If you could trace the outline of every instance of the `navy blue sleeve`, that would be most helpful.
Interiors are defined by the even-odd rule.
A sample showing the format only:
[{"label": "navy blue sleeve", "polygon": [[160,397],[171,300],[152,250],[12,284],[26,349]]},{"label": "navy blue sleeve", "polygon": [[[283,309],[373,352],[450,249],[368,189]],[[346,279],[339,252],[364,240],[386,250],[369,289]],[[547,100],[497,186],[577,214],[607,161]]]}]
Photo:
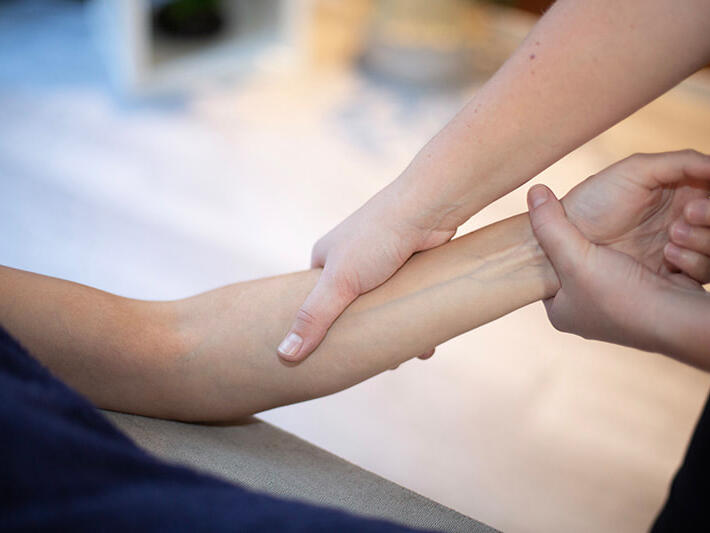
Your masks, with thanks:
[{"label": "navy blue sleeve", "polygon": [[413,531],[395,524],[357,517],[344,512],[276,498],[252,492],[216,478],[158,460],[140,449],[120,432],[85,399],[54,377],[0,327],[0,502],[0,531],[213,531],[309,531],[361,531],[380,532]]}]

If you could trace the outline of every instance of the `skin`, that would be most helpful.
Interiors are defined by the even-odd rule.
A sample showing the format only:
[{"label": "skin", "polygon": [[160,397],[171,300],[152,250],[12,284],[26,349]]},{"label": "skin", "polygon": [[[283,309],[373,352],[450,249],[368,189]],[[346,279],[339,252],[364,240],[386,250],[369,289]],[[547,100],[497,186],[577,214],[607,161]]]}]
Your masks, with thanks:
[{"label": "skin", "polygon": [[[685,167],[683,181],[677,182],[671,173],[659,172],[653,179],[634,181],[637,187],[653,187],[655,183],[674,184],[673,197],[665,201],[675,202],[679,197],[688,196],[680,216],[671,226],[671,242],[650,244],[653,249],[662,246],[665,263],[654,268],[653,263],[640,263],[618,249],[593,243],[580,230],[585,226],[571,223],[565,210],[551,191],[544,186],[533,186],[528,195],[531,223],[535,235],[558,274],[561,289],[544,303],[551,322],[558,330],[584,337],[666,354],[705,370],[710,370],[710,297],[700,285],[710,280],[710,258],[706,255],[710,245],[710,200],[705,196],[693,197],[695,188],[703,189],[702,184],[690,178],[706,179],[704,172],[696,173],[697,168]],[[657,156],[645,156],[637,164],[657,166],[669,163],[669,158],[659,161]],[[630,189],[626,188],[620,194],[629,194]],[[675,273],[677,269],[685,270],[684,274]],[[639,201],[643,196],[632,193]]]},{"label": "skin", "polygon": [[[412,353],[424,353],[435,345],[532,302],[554,296],[560,288],[558,277],[533,234],[528,215],[523,213],[413,256],[388,282],[358,298],[337,321],[330,334],[311,357],[299,364],[285,363],[273,353],[295,310],[323,273],[318,269],[231,285],[179,301],[153,302],[127,299],[81,285],[0,266],[0,322],[44,364],[100,407],[152,416],[194,421],[232,420],[273,407],[329,394],[341,390],[409,359]],[[683,278],[687,284],[697,283],[665,267],[663,252],[671,225],[698,199],[707,198],[710,187],[710,158],[694,152],[682,152],[657,158],[665,164],[650,165],[642,156],[628,159],[584,181],[564,198],[564,209],[586,239],[665,280]],[[690,362],[706,365],[707,358]]]},{"label": "skin", "polygon": [[485,206],[523,184],[552,163],[676,85],[681,80],[710,62],[710,1],[706,0],[662,0],[594,1],[560,0],[543,16],[520,47],[447,126],[420,151],[403,174],[316,243],[312,256],[312,267],[323,267],[323,275],[298,309],[287,336],[292,340],[279,347],[280,356],[291,361],[302,360],[319,344],[336,318],[353,299],[386,281],[413,253],[447,242],[461,224]]}]

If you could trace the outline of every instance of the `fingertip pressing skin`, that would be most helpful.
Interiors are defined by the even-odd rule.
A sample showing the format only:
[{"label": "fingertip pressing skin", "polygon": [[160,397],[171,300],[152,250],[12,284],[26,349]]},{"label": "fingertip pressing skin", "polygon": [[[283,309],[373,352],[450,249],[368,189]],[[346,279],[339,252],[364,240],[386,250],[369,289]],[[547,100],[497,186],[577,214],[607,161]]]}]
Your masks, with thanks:
[{"label": "fingertip pressing skin", "polygon": [[[335,320],[352,301],[356,295],[345,298],[326,268],[322,272],[318,282],[296,313],[296,317],[287,333],[277,348],[278,355],[287,362],[299,362],[309,356],[322,342],[330,326]],[[333,298],[331,294],[338,294],[339,298]]]},{"label": "fingertip pressing skin", "polygon": [[434,355],[435,351],[435,347],[427,352],[418,356],[417,357],[422,360],[425,360],[430,358]]},{"label": "fingertip pressing skin", "polygon": [[288,361],[295,361],[299,359],[299,353],[303,344],[303,340],[301,336],[293,332],[290,332],[279,345],[277,350],[280,357]]},{"label": "fingertip pressing skin", "polygon": [[531,187],[528,193],[527,200],[529,208],[532,210],[540,206],[548,200],[550,196],[549,190],[546,186],[538,184]]},{"label": "fingertip pressing skin", "polygon": [[543,185],[535,185],[529,191],[528,197],[529,213],[532,230],[537,240],[554,267],[557,275],[562,277],[573,274],[578,268],[578,258],[586,256],[585,250],[589,243],[574,225],[567,219],[564,207],[549,188]]}]

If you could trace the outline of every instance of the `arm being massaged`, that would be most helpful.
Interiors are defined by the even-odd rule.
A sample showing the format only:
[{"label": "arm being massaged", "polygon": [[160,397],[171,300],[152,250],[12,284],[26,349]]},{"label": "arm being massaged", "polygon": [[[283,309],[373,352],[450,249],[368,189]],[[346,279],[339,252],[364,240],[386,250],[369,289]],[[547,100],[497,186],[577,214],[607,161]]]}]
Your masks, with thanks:
[{"label": "arm being massaged", "polygon": [[389,278],[411,254],[448,242],[459,226],[490,203],[523,184],[563,156],[672,88],[686,77],[710,62],[710,12],[708,0],[596,0],[592,1],[558,0],[541,18],[518,48],[449,123],[422,148],[402,174],[320,239],[313,248],[312,267],[324,267],[324,274],[293,317],[291,341],[278,348],[282,357],[292,361],[305,359],[328,332],[329,327],[351,300]]},{"label": "arm being massaged", "polygon": [[[355,300],[335,323],[327,337],[310,358],[297,365],[285,363],[275,355],[275,349],[290,324],[292,315],[318,280],[320,269],[230,285],[179,301],[151,302],[123,298],[82,285],[7,268],[0,268],[0,323],[58,376],[102,408],[184,420],[231,420],[273,407],[326,395],[353,385],[467,331],[535,301],[554,296],[559,287],[558,278],[532,233],[528,214],[520,214],[413,256],[389,281]],[[628,255],[654,275],[671,279],[676,276],[664,261],[663,254],[670,225],[682,216],[684,205],[697,198],[707,198],[710,181],[710,157],[689,151],[649,156],[633,156],[582,182],[562,200],[568,219],[593,243]]]}]

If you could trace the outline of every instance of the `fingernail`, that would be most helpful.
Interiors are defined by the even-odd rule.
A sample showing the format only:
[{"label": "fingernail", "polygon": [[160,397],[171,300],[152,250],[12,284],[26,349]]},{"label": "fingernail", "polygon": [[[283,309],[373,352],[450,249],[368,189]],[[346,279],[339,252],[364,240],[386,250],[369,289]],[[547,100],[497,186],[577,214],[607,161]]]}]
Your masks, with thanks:
[{"label": "fingernail", "polygon": [[676,239],[680,241],[684,241],[688,238],[690,231],[691,227],[683,222],[677,222],[672,229],[672,236]]},{"label": "fingernail", "polygon": [[531,209],[535,209],[543,204],[547,201],[549,197],[547,189],[541,186],[531,188],[529,195],[529,204]]},{"label": "fingernail", "polygon": [[298,335],[292,332],[291,331],[284,339],[278,347],[278,351],[283,355],[291,357],[296,355],[300,349],[303,343],[303,339]]}]

